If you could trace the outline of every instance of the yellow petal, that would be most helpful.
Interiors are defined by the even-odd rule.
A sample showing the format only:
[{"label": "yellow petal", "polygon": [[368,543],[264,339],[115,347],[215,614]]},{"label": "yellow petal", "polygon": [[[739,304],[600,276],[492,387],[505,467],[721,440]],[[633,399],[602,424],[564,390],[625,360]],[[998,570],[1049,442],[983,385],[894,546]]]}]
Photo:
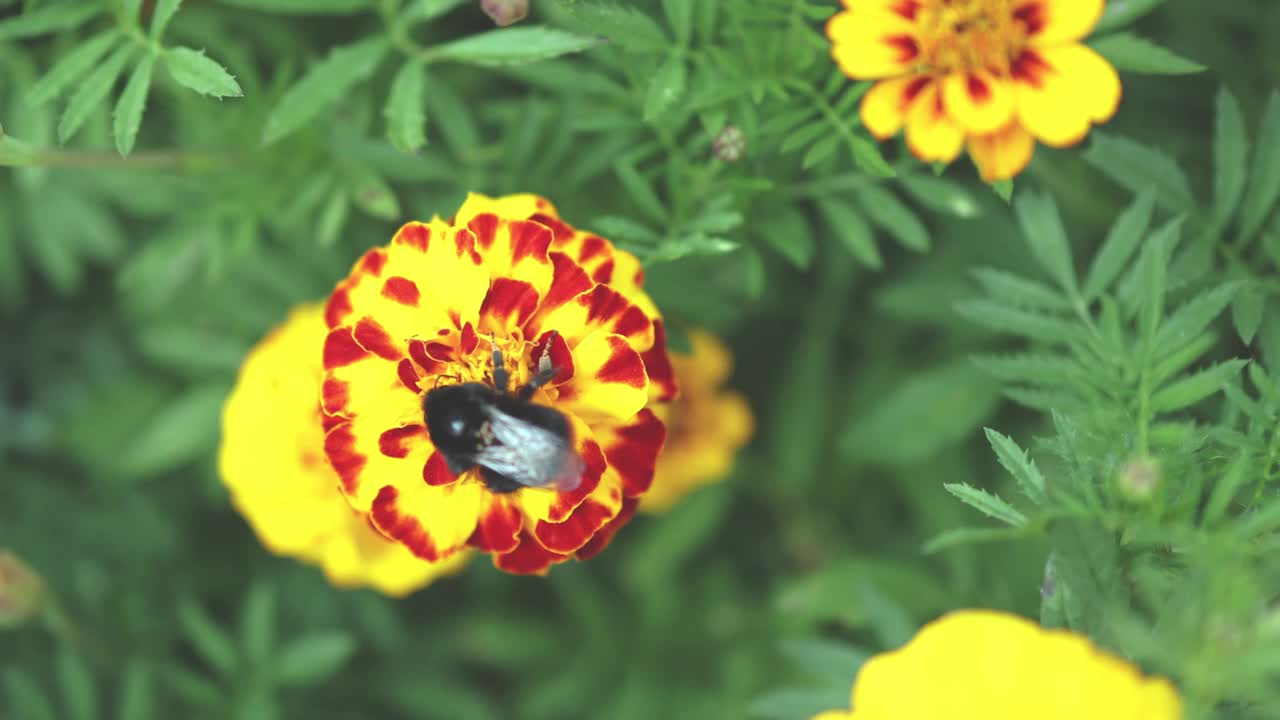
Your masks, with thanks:
[{"label": "yellow petal", "polygon": [[469,194],[455,215],[453,225],[464,226],[478,214],[491,213],[502,217],[514,219],[526,219],[537,213],[558,217],[557,211],[550,201],[537,195],[526,193],[506,195],[495,198],[475,192]]},{"label": "yellow petal", "polygon": [[947,114],[969,133],[989,133],[1005,126],[1013,116],[1015,99],[1012,86],[1008,81],[985,71],[952,73],[943,80],[943,100]]},{"label": "yellow petal", "polygon": [[905,123],[907,114],[912,102],[922,90],[930,84],[930,78],[923,76],[904,76],[896,78],[878,81],[864,96],[860,108],[860,115],[862,123],[875,138],[882,140],[889,138],[897,134]]},{"label": "yellow petal", "polygon": [[993,133],[971,136],[968,141],[968,153],[979,169],[983,180],[991,182],[1012,178],[1021,172],[1030,161],[1034,151],[1034,138],[1014,121],[1001,130]]},{"label": "yellow petal", "polygon": [[856,11],[844,11],[833,16],[826,26],[827,35],[833,43],[832,57],[844,72],[852,78],[865,79],[894,76],[909,72],[918,60],[920,51],[913,23],[893,13],[864,13]]},{"label": "yellow petal", "polygon": [[1070,146],[1083,140],[1092,124],[1106,121],[1114,114],[1121,96],[1119,76],[1111,65],[1093,50],[1082,45],[1074,44],[1044,50],[1028,49],[1014,62],[1011,72],[1015,85],[1017,116],[1024,127],[1045,144],[1056,147]]},{"label": "yellow petal", "polygon": [[1026,29],[1028,41],[1034,47],[1047,47],[1079,40],[1088,35],[1101,17],[1106,0],[1019,0],[1014,5],[1013,11],[1014,17],[1022,22]]},{"label": "yellow petal", "polygon": [[478,478],[465,476],[456,483],[444,486],[431,486],[420,480],[414,482],[406,480],[382,486],[374,500],[370,518],[380,532],[404,545],[416,556],[434,562],[444,560],[463,548],[477,525],[487,489]]},{"label": "yellow petal", "polygon": [[955,158],[963,147],[964,135],[962,128],[946,114],[937,82],[926,87],[914,101],[908,113],[906,135],[907,144],[913,155],[924,161],[934,161],[949,162]]}]

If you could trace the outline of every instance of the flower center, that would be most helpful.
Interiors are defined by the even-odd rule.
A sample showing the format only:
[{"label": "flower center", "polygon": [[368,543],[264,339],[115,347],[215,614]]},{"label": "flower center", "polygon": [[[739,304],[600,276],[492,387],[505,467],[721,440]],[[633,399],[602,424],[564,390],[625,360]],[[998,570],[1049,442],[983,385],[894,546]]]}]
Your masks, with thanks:
[{"label": "flower center", "polygon": [[1018,56],[1026,42],[1026,26],[1014,11],[1011,0],[936,0],[921,7],[918,22],[921,55],[926,71],[943,74],[960,71],[968,72],[984,70],[1002,75],[1007,74],[1012,60]]}]

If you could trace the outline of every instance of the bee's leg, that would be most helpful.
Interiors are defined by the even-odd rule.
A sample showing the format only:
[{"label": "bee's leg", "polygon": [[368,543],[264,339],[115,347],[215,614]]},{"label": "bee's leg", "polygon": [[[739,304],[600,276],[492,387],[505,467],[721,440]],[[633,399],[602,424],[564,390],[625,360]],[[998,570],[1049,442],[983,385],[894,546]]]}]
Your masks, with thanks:
[{"label": "bee's leg", "polygon": [[543,351],[540,355],[536,372],[526,385],[520,389],[518,396],[522,399],[528,400],[537,389],[554,379],[559,373],[559,369],[551,365],[550,350],[552,343],[558,334],[553,330]]},{"label": "bee's leg", "polygon": [[496,344],[491,334],[491,344],[493,351],[493,368],[492,375],[495,386],[498,391],[504,393],[507,391],[509,383],[509,374],[505,367],[503,354]]}]

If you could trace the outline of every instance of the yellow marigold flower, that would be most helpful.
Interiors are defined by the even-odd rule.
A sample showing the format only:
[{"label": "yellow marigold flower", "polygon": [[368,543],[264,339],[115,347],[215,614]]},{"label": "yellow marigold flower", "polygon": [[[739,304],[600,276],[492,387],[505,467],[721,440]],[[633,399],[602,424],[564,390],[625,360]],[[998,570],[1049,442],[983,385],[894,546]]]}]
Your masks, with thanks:
[{"label": "yellow marigold flower", "polygon": [[1103,12],[1106,0],[843,0],[847,9],[833,16],[826,27],[835,61],[850,78],[879,80],[862,99],[861,116],[864,126],[879,140],[892,137],[905,127],[907,145],[920,160],[950,162],[965,146],[986,181],[1004,180],[1018,174],[1030,162],[1036,140],[1057,148],[1076,144],[1085,138],[1092,124],[1105,122],[1116,112],[1122,91],[1116,70],[1100,55],[1080,42],[1092,29]]},{"label": "yellow marigold flower", "polygon": [[852,692],[852,712],[830,711],[817,715],[813,720],[1029,720],[1179,720],[1183,714],[1181,699],[1175,688],[1164,678],[1144,676],[1130,663],[1096,648],[1086,637],[1064,630],[1047,630],[1022,618],[1002,612],[964,609],[947,615],[921,629],[905,647],[873,657],[860,669]]},{"label": "yellow marigold flower", "polygon": [[[412,222],[400,228],[389,245],[369,250],[333,292],[326,309],[323,409],[333,419],[324,448],[352,507],[369,514],[374,525],[424,559],[437,562],[469,547],[491,554],[497,568],[516,573],[544,573],[553,564],[598,553],[634,512],[639,497],[648,490],[666,429],[650,405],[673,398],[675,390],[656,307],[642,289],[643,275],[639,261],[602,238],[564,223],[548,200],[527,194],[494,199],[472,194],[451,221]],[[542,418],[550,407],[564,419],[580,469],[576,488],[530,487],[487,465],[460,468],[434,446],[424,406],[428,394],[442,387],[473,382],[500,389],[506,376],[508,389],[527,388]],[[498,419],[478,419],[480,443],[493,448]],[[549,383],[530,385],[544,367],[556,371]]]},{"label": "yellow marigold flower", "polygon": [[284,324],[270,333],[247,355],[236,385],[223,407],[223,429],[219,460],[220,473],[234,504],[269,550],[321,566],[331,583],[341,587],[371,586],[389,595],[401,596],[427,585],[432,579],[459,568],[465,559],[461,554],[437,564],[417,558],[401,545],[382,536],[370,524],[366,514],[355,511],[337,490],[339,479],[324,458],[324,429],[319,400],[323,374],[320,351],[327,333],[322,305],[296,307]]},{"label": "yellow marigold flower", "polygon": [[658,460],[653,486],[641,502],[641,511],[665,511],[690,491],[722,478],[731,469],[736,451],[746,443],[752,433],[753,417],[745,398],[736,392],[721,390],[732,369],[732,359],[727,348],[712,334],[696,329],[689,332],[692,355],[671,352],[671,360],[680,393],[671,405],[658,407],[654,410],[667,425],[668,433],[666,444]]}]

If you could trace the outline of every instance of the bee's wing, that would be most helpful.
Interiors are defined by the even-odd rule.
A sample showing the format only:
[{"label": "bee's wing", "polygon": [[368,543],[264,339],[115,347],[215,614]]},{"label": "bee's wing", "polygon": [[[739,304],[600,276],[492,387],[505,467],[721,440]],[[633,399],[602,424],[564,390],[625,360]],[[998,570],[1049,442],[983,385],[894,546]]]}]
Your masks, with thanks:
[{"label": "bee's wing", "polygon": [[531,487],[550,488],[563,492],[572,491],[579,486],[585,465],[567,441],[556,433],[524,420],[512,416],[494,407],[487,407],[486,412],[489,418],[494,440],[476,454],[476,463],[501,474],[522,485]]}]

